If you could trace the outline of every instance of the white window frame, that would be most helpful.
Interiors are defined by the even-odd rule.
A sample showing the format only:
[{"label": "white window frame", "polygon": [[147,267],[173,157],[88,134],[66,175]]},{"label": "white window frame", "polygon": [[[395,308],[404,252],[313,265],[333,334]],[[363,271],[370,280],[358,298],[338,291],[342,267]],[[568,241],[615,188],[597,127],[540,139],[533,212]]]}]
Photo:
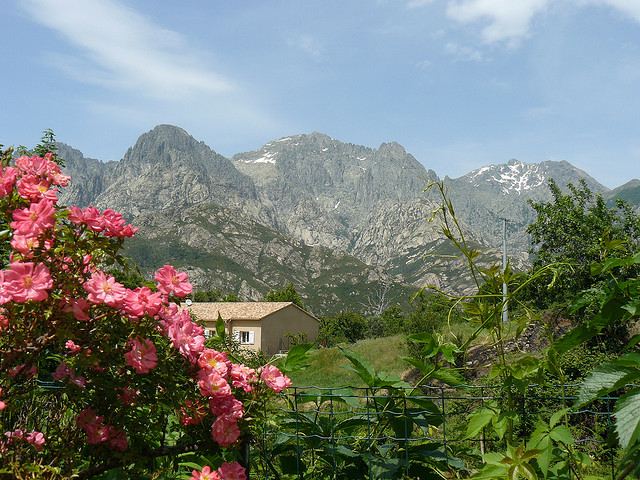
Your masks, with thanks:
[{"label": "white window frame", "polygon": [[240,330],[236,332],[237,334],[237,338],[238,340],[241,345],[254,345],[255,343],[255,333],[254,331],[244,330]]}]

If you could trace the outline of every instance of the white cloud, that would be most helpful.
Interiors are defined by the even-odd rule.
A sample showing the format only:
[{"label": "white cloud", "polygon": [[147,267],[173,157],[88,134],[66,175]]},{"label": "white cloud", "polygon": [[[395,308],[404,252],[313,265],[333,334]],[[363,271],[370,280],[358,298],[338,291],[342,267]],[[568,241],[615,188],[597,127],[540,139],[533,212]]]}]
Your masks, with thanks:
[{"label": "white cloud", "polygon": [[627,15],[631,16],[636,21],[640,22],[640,0],[587,0],[589,3],[603,5],[607,5],[616,9]]},{"label": "white cloud", "polygon": [[119,88],[131,90],[143,95],[160,98],[181,97],[197,94],[219,94],[233,91],[235,87],[232,82],[205,66],[204,59],[192,53],[183,37],[178,33],[158,26],[146,17],[114,0],[26,0],[20,4],[34,20],[58,32],[69,42],[83,52],[81,56],[57,56],[57,65],[78,80],[111,88]]},{"label": "white cloud", "polygon": [[287,44],[290,46],[298,49],[317,61],[321,60],[324,55],[325,48],[322,43],[314,37],[308,34],[303,34],[297,36],[291,37],[287,40]]},{"label": "white cloud", "polygon": [[447,16],[461,23],[471,23],[488,19],[489,23],[482,31],[482,37],[485,42],[490,43],[505,41],[512,45],[516,45],[522,38],[528,35],[531,22],[534,16],[542,12],[550,4],[552,0],[466,0],[462,1],[449,2],[447,9]]},{"label": "white cloud", "polygon": [[448,42],[444,48],[446,53],[451,56],[457,61],[472,62],[483,62],[487,60],[483,52],[477,49],[468,46],[460,45],[454,42]]},{"label": "white cloud", "polygon": [[21,4],[33,20],[55,31],[74,48],[69,53],[47,52],[44,62],[57,68],[80,84],[97,85],[103,90],[78,88],[74,99],[86,113],[88,119],[99,118],[111,125],[117,125],[142,131],[160,122],[179,125],[213,145],[227,146],[282,131],[282,120],[263,108],[260,86],[245,80],[232,79],[217,72],[211,64],[209,55],[194,50],[183,36],[160,26],[144,15],[126,6],[119,0],[24,0]]},{"label": "white cloud", "polygon": [[[480,22],[489,22],[482,30],[482,39],[488,43],[505,42],[512,46],[516,46],[521,40],[529,35],[531,25],[535,17],[542,13],[559,0],[448,0],[446,12],[448,16],[455,21],[466,24]],[[639,22],[640,22],[640,0],[569,0],[577,8],[587,5],[599,5],[611,7]],[[421,0],[414,0],[419,4]]]}]

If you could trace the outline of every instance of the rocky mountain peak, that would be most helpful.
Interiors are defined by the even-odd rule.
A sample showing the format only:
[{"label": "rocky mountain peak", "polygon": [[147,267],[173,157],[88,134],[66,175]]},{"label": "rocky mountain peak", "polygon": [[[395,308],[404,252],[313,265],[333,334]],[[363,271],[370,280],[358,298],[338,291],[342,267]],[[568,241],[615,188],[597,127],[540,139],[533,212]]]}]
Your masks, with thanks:
[{"label": "rocky mountain peak", "polygon": [[170,125],[158,125],[138,138],[134,146],[127,151],[123,159],[114,166],[113,176],[114,182],[96,199],[99,205],[111,206],[131,215],[136,215],[155,208],[159,205],[166,207],[185,207],[205,202],[218,203],[245,204],[256,199],[255,187],[250,179],[238,171],[229,160],[195,139],[181,128]]},{"label": "rocky mountain peak", "polygon": [[607,196],[609,201],[612,205],[616,203],[616,200],[623,200],[636,207],[636,209],[640,210],[640,179],[633,179],[610,191]]},{"label": "rocky mountain peak", "polygon": [[[339,141],[319,132],[288,136],[272,140],[257,150],[236,155],[229,161],[179,127],[161,124],[141,136],[120,162],[105,163],[89,159],[70,147],[60,148],[74,182],[68,191],[81,203],[123,211],[141,229],[138,259],[147,260],[173,254],[196,273],[200,286],[234,284],[237,290],[255,296],[269,286],[278,286],[285,276],[315,291],[315,286],[330,284],[338,290],[352,292],[352,287],[345,288],[344,272],[372,272],[347,260],[347,255],[417,286],[430,282],[450,287],[465,278],[448,259],[451,250],[437,224],[425,221],[441,200],[423,192],[427,183],[438,178],[396,142],[382,143],[378,149]],[[505,163],[485,166],[456,179],[445,178],[457,215],[470,237],[489,249],[501,246],[503,219],[508,219],[510,258],[516,265],[525,261],[529,245],[526,228],[535,214],[527,200],[549,200],[548,178],[553,178],[561,188],[584,179],[593,191],[606,193],[606,188],[568,162],[548,161],[533,165],[513,158]],[[638,199],[638,183],[622,186],[619,197]],[[330,261],[338,251],[341,260]]]},{"label": "rocky mountain peak", "polygon": [[287,160],[303,161],[314,156],[326,154],[328,152],[335,149],[336,145],[340,143],[325,134],[315,132],[308,134],[301,134],[279,138],[271,141],[262,146],[259,150],[237,154],[232,159],[241,170],[243,169],[243,164],[251,164],[263,170],[265,166],[277,164],[279,158],[286,157]]},{"label": "rocky mountain peak", "polygon": [[514,159],[510,159],[506,164],[490,165],[479,168],[460,178],[476,187],[486,187],[491,186],[495,189],[499,189],[503,194],[508,195],[514,194],[520,195],[527,191],[533,190],[545,184],[546,180],[546,173],[544,168],[539,164],[530,164]]},{"label": "rocky mountain peak", "polygon": [[328,135],[320,132],[315,131],[308,134],[303,134],[295,136],[294,139],[301,141],[305,141],[311,143],[326,144],[334,142],[334,139]]},{"label": "rocky mountain peak", "polygon": [[207,157],[211,158],[218,162],[223,158],[203,143],[196,140],[183,129],[172,125],[159,125],[140,136],[133,147],[129,148],[122,161],[123,165],[133,164],[137,165],[150,164],[157,166],[163,165],[168,166],[178,161],[189,163],[202,160]]},{"label": "rocky mountain peak", "polygon": [[404,147],[398,143],[394,141],[390,142],[381,144],[378,150],[378,152],[384,155],[388,155],[395,158],[402,157],[408,154],[407,153]]},{"label": "rocky mountain peak", "polygon": [[147,136],[151,136],[173,138],[181,137],[186,138],[193,138],[187,131],[180,127],[174,125],[168,124],[159,124],[154,127],[148,132],[141,137]]},{"label": "rocky mountain peak", "polygon": [[507,163],[484,166],[452,181],[458,183],[467,183],[478,189],[499,192],[503,195],[527,195],[532,194],[537,197],[542,188],[546,193],[546,183],[551,177],[563,188],[568,182],[576,183],[576,179],[584,179],[589,187],[596,192],[606,192],[607,188],[599,183],[585,172],[575,167],[566,161],[546,161],[539,163],[527,163],[512,158]]},{"label": "rocky mountain peak", "polygon": [[640,179],[632,179],[621,186],[617,188],[620,188],[618,189],[635,188],[640,187]]},{"label": "rocky mountain peak", "polygon": [[103,162],[99,160],[86,157],[78,150],[64,143],[56,142],[57,152],[65,162],[65,172],[71,174],[72,178],[70,185],[62,191],[60,197],[62,204],[75,205],[84,207],[94,202],[96,197],[102,193],[107,187],[110,181],[109,174],[118,162]]}]

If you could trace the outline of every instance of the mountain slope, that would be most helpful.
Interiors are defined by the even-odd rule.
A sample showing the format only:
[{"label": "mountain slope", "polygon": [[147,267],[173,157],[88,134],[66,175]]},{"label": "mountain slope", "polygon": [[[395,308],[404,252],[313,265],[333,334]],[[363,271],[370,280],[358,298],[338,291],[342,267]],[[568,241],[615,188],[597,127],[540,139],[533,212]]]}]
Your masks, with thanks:
[{"label": "mountain slope", "polygon": [[133,218],[149,210],[160,210],[168,208],[183,208],[202,203],[214,202],[247,209],[257,214],[260,210],[255,187],[251,179],[239,172],[228,159],[216,153],[203,143],[197,141],[181,128],[168,125],[159,125],[139,138],[134,146],[127,151],[123,159],[117,163],[110,173],[110,181],[108,187],[96,197],[97,206],[114,208]]},{"label": "mountain slope", "polygon": [[282,287],[287,282],[292,281],[308,306],[316,313],[334,313],[350,306],[361,310],[369,292],[390,284],[389,301],[402,301],[415,290],[391,279],[380,269],[376,269],[349,255],[337,253],[324,247],[311,247],[295,241],[259,223],[240,211],[213,204],[202,204],[185,209],[169,208],[139,216],[135,220],[140,229],[139,234],[126,243],[126,252],[148,273],[168,262],[189,272],[191,280],[200,290],[217,289],[223,292],[237,293],[241,298],[258,299],[271,289]]},{"label": "mountain slope", "polygon": [[[91,204],[123,211],[131,221],[141,227],[138,238],[129,243],[129,251],[148,271],[169,261],[189,270],[197,287],[239,292],[243,297],[257,299],[268,290],[292,281],[306,296],[307,302],[324,309],[357,308],[379,287],[392,284],[397,292],[430,284],[457,291],[467,290],[470,284],[465,265],[451,256],[456,253],[436,222],[427,222],[442,201],[424,187],[439,178],[396,143],[384,143],[378,149],[341,142],[319,133],[298,135],[274,140],[256,151],[237,154],[230,161],[176,126],[161,125],[142,135],[120,162],[100,163],[65,145],[60,154],[68,160],[67,170],[76,180],[62,197],[74,203]],[[565,162],[524,163],[513,160],[506,164],[485,166],[461,177],[443,180],[470,241],[483,252],[481,260],[486,265],[499,262],[503,217],[509,221],[509,255],[514,265],[525,267],[529,246],[525,228],[534,218],[528,202],[551,199],[547,181],[553,177],[561,187],[584,179],[592,190],[608,195],[608,190],[584,172]],[[633,191],[635,183],[619,191]]]},{"label": "mountain slope", "polygon": [[468,225],[476,237],[489,247],[499,248],[502,242],[503,219],[507,219],[510,253],[521,260],[526,260],[530,242],[525,229],[534,219],[534,210],[529,206],[528,201],[546,201],[551,199],[551,193],[548,187],[548,180],[553,179],[563,190],[568,183],[576,184],[582,179],[592,191],[605,194],[608,189],[584,172],[565,161],[547,161],[536,164],[531,164],[513,160],[507,163],[482,167],[456,179],[445,178],[445,183],[460,219]]},{"label": "mountain slope", "polygon": [[94,202],[99,195],[107,188],[112,177],[111,172],[118,162],[104,162],[94,159],[85,157],[81,152],[63,143],[57,143],[57,153],[65,160],[66,166],[65,170],[72,174],[71,184],[61,191],[60,199],[62,204],[72,204],[84,207]]},{"label": "mountain slope", "polygon": [[269,203],[262,203],[252,179],[236,169],[232,163],[177,127],[159,126],[141,136],[120,162],[105,164],[84,157],[66,146],[61,149],[61,154],[68,156],[66,172],[73,176],[78,187],[64,194],[70,203],[91,204],[121,211],[140,229],[138,236],[127,243],[127,250],[147,274],[168,261],[189,270],[197,289],[217,288],[223,291],[238,293],[245,298],[258,299],[267,291],[292,281],[301,292],[310,306],[318,311],[331,312],[360,303],[370,289],[383,284],[391,286],[391,294],[406,298],[412,289],[392,280],[383,271],[370,266],[352,256],[325,248],[308,246],[279,232],[272,227],[276,215]]},{"label": "mountain slope", "polygon": [[386,143],[375,149],[341,142],[319,133],[282,138],[268,143],[259,150],[235,155],[233,161],[237,168],[251,177],[260,190],[263,202],[273,206],[277,216],[276,226],[280,231],[311,245],[319,245],[351,251],[358,232],[365,226],[373,211],[388,208],[394,204],[409,202],[419,197],[428,181],[436,179],[435,173],[426,171],[423,166],[397,143]]},{"label": "mountain slope", "polygon": [[640,208],[640,179],[634,179],[609,192],[607,196],[609,205],[614,205],[616,200],[622,200],[637,208]]}]

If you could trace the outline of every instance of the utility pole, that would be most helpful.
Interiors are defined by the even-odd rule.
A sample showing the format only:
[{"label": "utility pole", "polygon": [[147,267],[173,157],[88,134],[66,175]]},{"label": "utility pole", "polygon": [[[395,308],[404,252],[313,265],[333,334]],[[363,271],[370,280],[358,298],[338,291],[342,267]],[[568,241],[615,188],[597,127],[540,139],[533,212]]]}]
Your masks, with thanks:
[{"label": "utility pole", "polygon": [[[506,232],[507,222],[506,218],[503,218],[503,240],[502,251],[503,249],[502,267],[503,277],[505,273],[507,268],[507,237]],[[508,304],[507,300],[508,292],[507,284],[504,278],[503,279],[502,291],[503,295],[502,318],[503,323],[508,322]]]}]

